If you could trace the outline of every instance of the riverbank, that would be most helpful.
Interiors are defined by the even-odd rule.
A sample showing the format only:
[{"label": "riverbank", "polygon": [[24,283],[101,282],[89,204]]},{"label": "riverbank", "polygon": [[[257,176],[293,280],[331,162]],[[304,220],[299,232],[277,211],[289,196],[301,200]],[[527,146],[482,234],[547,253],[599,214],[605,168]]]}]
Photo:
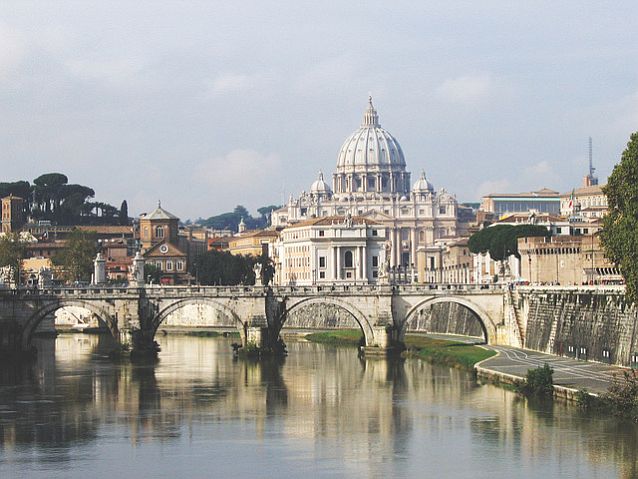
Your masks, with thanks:
[{"label": "riverbank", "polygon": [[198,337],[217,337],[240,338],[240,333],[237,331],[232,331],[215,329],[199,328],[179,328],[175,327],[173,328],[163,328],[158,331],[158,334],[165,335],[178,335]]},{"label": "riverbank", "polygon": [[[436,339],[421,335],[412,335],[408,334],[405,339],[406,351],[402,354],[406,357],[414,357],[438,364],[472,370],[475,364],[496,355],[496,352],[473,344],[451,340]],[[337,330],[324,332],[307,334],[304,338],[310,341],[326,344],[349,346],[359,346],[362,341],[361,331],[357,330]]]}]

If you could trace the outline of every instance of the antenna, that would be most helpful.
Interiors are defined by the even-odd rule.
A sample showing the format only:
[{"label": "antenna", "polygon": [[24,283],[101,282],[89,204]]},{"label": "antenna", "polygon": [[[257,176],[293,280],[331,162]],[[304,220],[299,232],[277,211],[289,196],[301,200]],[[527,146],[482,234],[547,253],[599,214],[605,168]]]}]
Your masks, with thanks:
[{"label": "antenna", "polygon": [[590,135],[589,140],[589,174],[592,179],[594,176],[595,169],[593,166],[593,151],[592,142],[592,138]]}]

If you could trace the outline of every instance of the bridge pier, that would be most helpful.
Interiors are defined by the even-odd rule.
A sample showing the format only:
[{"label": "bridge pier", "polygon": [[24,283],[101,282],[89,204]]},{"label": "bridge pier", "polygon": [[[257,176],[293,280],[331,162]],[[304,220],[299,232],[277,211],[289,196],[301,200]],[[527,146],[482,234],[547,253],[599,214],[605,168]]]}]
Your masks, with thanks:
[{"label": "bridge pier", "polygon": [[36,348],[32,346],[24,347],[23,334],[23,330],[21,326],[17,321],[7,320],[0,320],[0,358],[19,358],[36,356],[37,352]]},{"label": "bridge pier", "polygon": [[366,338],[366,346],[364,346],[363,351],[365,355],[378,356],[387,356],[395,353],[399,353],[405,349],[404,345],[399,339],[399,331],[394,324],[376,324],[371,327],[373,335],[373,338]]}]

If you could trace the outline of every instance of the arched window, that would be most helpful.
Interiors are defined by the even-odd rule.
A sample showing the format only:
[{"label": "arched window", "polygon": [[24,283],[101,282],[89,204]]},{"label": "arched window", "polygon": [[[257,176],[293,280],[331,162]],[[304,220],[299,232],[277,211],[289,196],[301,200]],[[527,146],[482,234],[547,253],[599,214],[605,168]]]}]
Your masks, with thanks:
[{"label": "arched window", "polygon": [[156,229],[156,237],[159,238],[163,238],[164,236],[164,228],[161,226],[157,226]]},{"label": "arched window", "polygon": [[352,251],[346,251],[345,254],[345,267],[348,268],[352,268],[353,266],[353,255]]}]

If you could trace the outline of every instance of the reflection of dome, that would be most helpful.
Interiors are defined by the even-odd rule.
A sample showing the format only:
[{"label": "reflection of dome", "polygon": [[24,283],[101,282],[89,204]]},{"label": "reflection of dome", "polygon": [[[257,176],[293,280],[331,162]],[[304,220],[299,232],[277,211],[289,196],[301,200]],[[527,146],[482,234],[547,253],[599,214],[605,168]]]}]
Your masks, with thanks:
[{"label": "reflection of dome", "polygon": [[329,186],[324,180],[323,172],[319,172],[318,179],[312,184],[310,189],[310,193],[314,195],[324,195],[328,196],[332,194],[332,191]]},{"label": "reflection of dome", "polygon": [[425,171],[422,172],[418,180],[414,184],[412,190],[414,193],[418,193],[433,192],[434,190],[433,186],[426,178]]},{"label": "reflection of dome", "polygon": [[337,173],[345,173],[364,170],[378,172],[405,171],[405,162],[404,155],[398,142],[390,133],[380,127],[377,113],[372,103],[372,99],[370,96],[368,107],[365,111],[361,127],[348,137],[344,142],[338,156]]}]

